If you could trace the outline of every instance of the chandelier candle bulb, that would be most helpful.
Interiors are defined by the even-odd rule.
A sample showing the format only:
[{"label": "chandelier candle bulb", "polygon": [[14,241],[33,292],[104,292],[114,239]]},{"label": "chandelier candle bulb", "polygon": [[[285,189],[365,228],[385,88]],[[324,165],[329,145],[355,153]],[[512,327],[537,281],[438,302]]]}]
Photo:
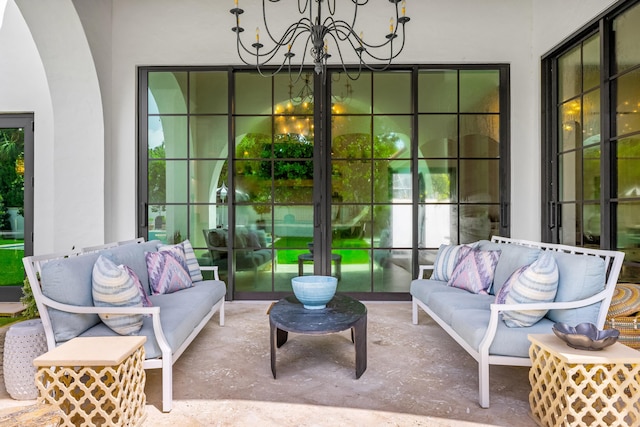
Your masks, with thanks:
[{"label": "chandelier candle bulb", "polygon": [[390,33],[393,33],[394,31],[394,21],[393,17],[391,18],[390,19]]},{"label": "chandelier candle bulb", "polygon": [[[402,15],[404,18],[406,11],[406,1],[404,0],[402,2],[401,13],[402,11]],[[237,0],[236,0],[236,4],[237,4]]]},{"label": "chandelier candle bulb", "polygon": [[261,41],[258,39],[260,38],[259,35],[259,27],[256,27],[256,42],[257,42]]}]

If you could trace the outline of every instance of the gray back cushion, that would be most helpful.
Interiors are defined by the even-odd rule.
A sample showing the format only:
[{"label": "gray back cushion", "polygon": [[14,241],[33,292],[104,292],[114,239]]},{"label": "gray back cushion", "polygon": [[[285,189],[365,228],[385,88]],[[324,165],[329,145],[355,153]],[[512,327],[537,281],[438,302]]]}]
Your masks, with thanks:
[{"label": "gray back cushion", "polygon": [[137,243],[131,243],[105,250],[103,254],[118,265],[124,265],[130,267],[138,277],[146,292],[150,295],[149,280],[145,256],[145,252],[157,252],[158,245],[162,243],[158,240],[147,241],[149,242]]},{"label": "gray back cushion", "polygon": [[[43,264],[41,276],[42,293],[53,300],[63,303],[80,306],[93,306],[92,287],[92,273],[94,264],[100,253],[89,253],[67,258],[53,260]],[[53,309],[47,309],[51,320],[55,338],[57,342],[66,341],[77,336],[89,328],[99,323],[100,319],[97,314],[79,314],[63,312]]]},{"label": "gray back cushion", "polygon": [[[565,302],[578,300],[590,297],[603,290],[605,286],[605,265],[604,260],[598,257],[572,254],[552,251],[554,257],[558,266],[559,280],[555,301]],[[583,308],[560,310],[550,310],[545,316],[554,321],[566,323],[572,326],[585,322],[596,323],[601,303],[597,303]]]},{"label": "gray back cushion", "polygon": [[489,291],[490,294],[496,295],[511,274],[521,267],[529,265],[535,261],[541,252],[541,249],[527,247],[515,244],[497,243],[484,240],[479,242],[478,248],[481,250],[501,250],[500,257],[496,266],[493,284]]}]

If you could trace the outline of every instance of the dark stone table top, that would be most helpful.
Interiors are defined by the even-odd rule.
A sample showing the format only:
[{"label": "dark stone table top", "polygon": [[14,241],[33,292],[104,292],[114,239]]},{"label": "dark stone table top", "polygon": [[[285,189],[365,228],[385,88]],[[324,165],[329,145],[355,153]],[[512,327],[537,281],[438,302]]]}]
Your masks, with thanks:
[{"label": "dark stone table top", "polygon": [[270,321],[279,329],[290,332],[308,334],[324,334],[343,331],[350,328],[367,313],[366,307],[360,302],[348,296],[336,294],[324,309],[305,309],[301,303],[292,295],[284,298],[273,305],[269,311]]}]

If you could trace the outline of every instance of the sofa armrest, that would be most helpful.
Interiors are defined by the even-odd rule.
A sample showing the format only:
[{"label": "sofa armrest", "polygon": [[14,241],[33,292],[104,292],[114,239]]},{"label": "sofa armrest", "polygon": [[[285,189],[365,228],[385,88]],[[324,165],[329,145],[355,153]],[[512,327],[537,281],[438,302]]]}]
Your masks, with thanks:
[{"label": "sofa armrest", "polygon": [[214,280],[220,280],[218,270],[218,266],[200,266],[200,270],[203,271],[213,271],[214,273]]},{"label": "sofa armrest", "polygon": [[51,299],[43,295],[40,299],[44,306],[51,307],[51,308],[66,312],[82,314],[145,314],[156,315],[160,314],[160,307],[106,307],[84,306],[79,306],[62,303]]},{"label": "sofa armrest", "polygon": [[517,304],[491,304],[492,317],[494,312],[499,313],[499,312],[510,311],[543,310],[570,309],[584,307],[604,300],[607,296],[607,291],[602,291],[588,298],[574,301],[556,302],[523,303]]},{"label": "sofa armrest", "polygon": [[[580,300],[561,302],[548,302],[532,303],[510,304],[490,304],[491,313],[489,322],[486,333],[479,346],[479,351],[481,354],[488,355],[489,348],[495,337],[499,320],[499,313],[507,311],[545,310],[562,309],[570,309],[584,307],[604,300],[608,297],[606,289],[588,298]],[[600,329],[604,325],[595,325]]]},{"label": "sofa armrest", "polygon": [[433,265],[419,265],[419,271],[417,279],[426,279],[425,275],[426,271],[435,269]]}]

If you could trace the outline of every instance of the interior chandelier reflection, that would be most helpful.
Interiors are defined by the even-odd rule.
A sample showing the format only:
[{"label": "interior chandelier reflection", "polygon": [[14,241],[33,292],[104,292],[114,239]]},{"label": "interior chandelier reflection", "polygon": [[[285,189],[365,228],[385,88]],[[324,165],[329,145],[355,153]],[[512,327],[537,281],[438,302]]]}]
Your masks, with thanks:
[{"label": "interior chandelier reflection", "polygon": [[[295,139],[301,142],[309,142],[313,135],[314,94],[312,86],[313,73],[304,73],[301,89],[296,90],[296,84],[290,80],[288,87],[289,98],[283,103],[276,104],[275,109],[276,117],[276,140],[284,139],[289,140]],[[342,85],[343,73],[333,73],[331,78],[332,82],[332,93],[331,97],[332,113],[341,114],[350,102],[353,94],[353,87],[349,79],[345,77],[344,85]]]},{"label": "interior chandelier reflection", "polygon": [[[357,79],[364,67],[373,71],[382,71],[388,68],[394,58],[400,54],[405,44],[405,25],[410,19],[406,14],[406,0],[389,0],[394,6],[395,12],[389,23],[389,31],[379,43],[367,41],[361,28],[358,33],[356,26],[359,8],[368,4],[370,0],[350,0],[353,7],[353,15],[348,21],[336,18],[336,0],[298,0],[298,9],[299,19],[288,26],[280,36],[275,36],[267,17],[267,3],[279,3],[281,0],[262,0],[262,22],[268,38],[269,47],[265,47],[260,38],[260,26],[256,27],[255,42],[249,47],[242,41],[241,34],[245,30],[240,25],[240,16],[245,11],[238,6],[238,0],[234,0],[235,7],[229,11],[236,17],[236,24],[232,29],[236,34],[238,55],[246,65],[255,65],[260,75],[275,75],[285,67],[291,75],[293,68],[297,67],[292,62],[298,51],[302,59],[298,65],[296,81],[300,76],[309,54],[313,62],[314,70],[317,74],[325,73],[328,60],[332,55],[328,52],[336,52],[343,70],[352,79]],[[359,62],[357,72],[348,73],[342,51],[348,48],[354,52]],[[262,67],[279,64],[275,71],[264,74]],[[283,11],[275,16],[288,16],[291,12]],[[342,0],[341,5],[348,3]],[[282,56],[277,55],[283,50]],[[316,2],[315,12],[313,6]]]}]

